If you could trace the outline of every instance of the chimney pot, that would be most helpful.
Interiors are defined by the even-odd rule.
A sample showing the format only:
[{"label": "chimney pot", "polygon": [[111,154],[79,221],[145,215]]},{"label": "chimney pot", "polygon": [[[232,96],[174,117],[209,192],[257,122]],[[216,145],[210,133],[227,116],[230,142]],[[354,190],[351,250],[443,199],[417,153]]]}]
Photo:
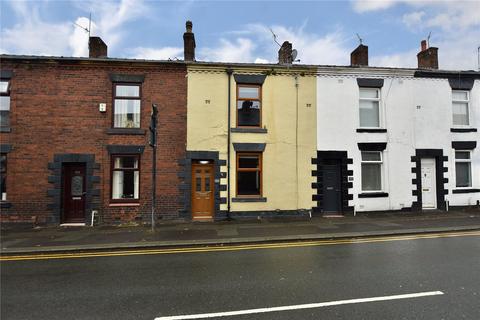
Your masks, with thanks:
[{"label": "chimney pot", "polygon": [[292,44],[290,43],[291,42],[285,41],[282,45],[278,52],[278,60],[279,64],[292,64]]},{"label": "chimney pot", "polygon": [[186,21],[186,31],[183,36],[184,42],[184,60],[187,61],[195,61],[195,48],[196,46],[194,34],[192,31],[193,27],[193,23],[190,21]]},{"label": "chimney pot", "polygon": [[368,66],[368,46],[366,46],[362,44],[360,44],[351,54],[351,66]]},{"label": "chimney pot", "polygon": [[427,42],[426,40],[422,40],[421,43],[421,51],[425,51],[427,48]]},{"label": "chimney pot", "polygon": [[89,40],[89,57],[92,58],[106,58],[107,56],[107,52],[108,48],[104,41],[99,37],[90,37]]}]

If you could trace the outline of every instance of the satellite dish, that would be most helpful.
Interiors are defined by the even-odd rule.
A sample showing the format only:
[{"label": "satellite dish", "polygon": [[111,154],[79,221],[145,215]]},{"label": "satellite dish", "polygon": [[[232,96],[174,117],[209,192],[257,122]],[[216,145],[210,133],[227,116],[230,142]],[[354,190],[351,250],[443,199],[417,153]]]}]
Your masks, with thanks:
[{"label": "satellite dish", "polygon": [[294,62],[296,58],[298,53],[296,49],[293,49],[292,52],[291,56],[292,60],[292,62]]}]

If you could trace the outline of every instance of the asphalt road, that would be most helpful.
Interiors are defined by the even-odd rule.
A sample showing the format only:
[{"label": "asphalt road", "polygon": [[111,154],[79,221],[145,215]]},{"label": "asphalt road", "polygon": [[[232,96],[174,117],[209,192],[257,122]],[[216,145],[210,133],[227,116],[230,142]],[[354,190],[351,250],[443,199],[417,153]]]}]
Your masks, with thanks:
[{"label": "asphalt road", "polygon": [[[416,319],[480,319],[480,236],[469,236],[363,243],[246,250],[75,258],[16,261],[1,261],[1,319],[152,319],[171,316],[200,314],[340,301],[341,305],[315,306],[303,309],[274,311],[268,308],[264,314],[254,310],[251,314],[227,316],[219,319],[233,320],[244,319]],[[382,301],[348,302],[344,300],[419,293],[442,292],[434,295]]]}]

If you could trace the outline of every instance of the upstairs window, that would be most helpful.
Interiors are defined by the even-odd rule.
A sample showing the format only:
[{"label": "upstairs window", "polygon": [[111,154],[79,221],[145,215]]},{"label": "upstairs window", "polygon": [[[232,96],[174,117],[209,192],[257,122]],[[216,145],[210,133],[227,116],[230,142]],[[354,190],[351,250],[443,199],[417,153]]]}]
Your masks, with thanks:
[{"label": "upstairs window", "polygon": [[382,152],[378,151],[361,151],[361,165],[362,191],[382,191],[382,163],[383,165],[382,156]]},{"label": "upstairs window", "polygon": [[7,80],[0,80],[0,127],[9,127],[10,125],[10,82]]},{"label": "upstairs window", "polygon": [[112,200],[135,201],[139,199],[139,156],[135,155],[118,155],[116,156],[112,156]]},{"label": "upstairs window", "polygon": [[114,107],[113,128],[140,128],[141,102],[141,98],[140,85],[136,84],[114,84]]},{"label": "upstairs window", "polygon": [[240,83],[237,87],[237,127],[261,127],[261,86],[257,85],[242,85]]},{"label": "upstairs window", "polygon": [[7,155],[5,154],[0,154],[0,177],[1,201],[6,201],[7,199],[7,188],[6,184],[7,166]]},{"label": "upstairs window", "polygon": [[359,122],[361,128],[380,128],[380,89],[376,88],[360,88],[359,94],[360,98],[359,103],[359,113],[360,117]]},{"label": "upstairs window", "polygon": [[453,121],[453,126],[470,126],[469,115],[469,92],[460,90],[452,90],[452,99]]},{"label": "upstairs window", "polygon": [[257,197],[262,195],[262,166],[261,162],[262,158],[262,153],[237,153],[237,196],[257,196]]},{"label": "upstairs window", "polygon": [[471,151],[455,151],[455,167],[456,183],[456,187],[461,188],[467,188],[472,187],[471,160]]}]

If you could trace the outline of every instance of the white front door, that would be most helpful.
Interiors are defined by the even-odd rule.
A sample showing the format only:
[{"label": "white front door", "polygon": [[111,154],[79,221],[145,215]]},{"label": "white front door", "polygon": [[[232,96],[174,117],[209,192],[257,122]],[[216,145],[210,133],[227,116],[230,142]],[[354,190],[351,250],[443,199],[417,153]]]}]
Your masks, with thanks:
[{"label": "white front door", "polygon": [[421,158],[421,170],[422,204],[422,208],[427,209],[436,209],[436,180],[435,159],[431,158]]}]

